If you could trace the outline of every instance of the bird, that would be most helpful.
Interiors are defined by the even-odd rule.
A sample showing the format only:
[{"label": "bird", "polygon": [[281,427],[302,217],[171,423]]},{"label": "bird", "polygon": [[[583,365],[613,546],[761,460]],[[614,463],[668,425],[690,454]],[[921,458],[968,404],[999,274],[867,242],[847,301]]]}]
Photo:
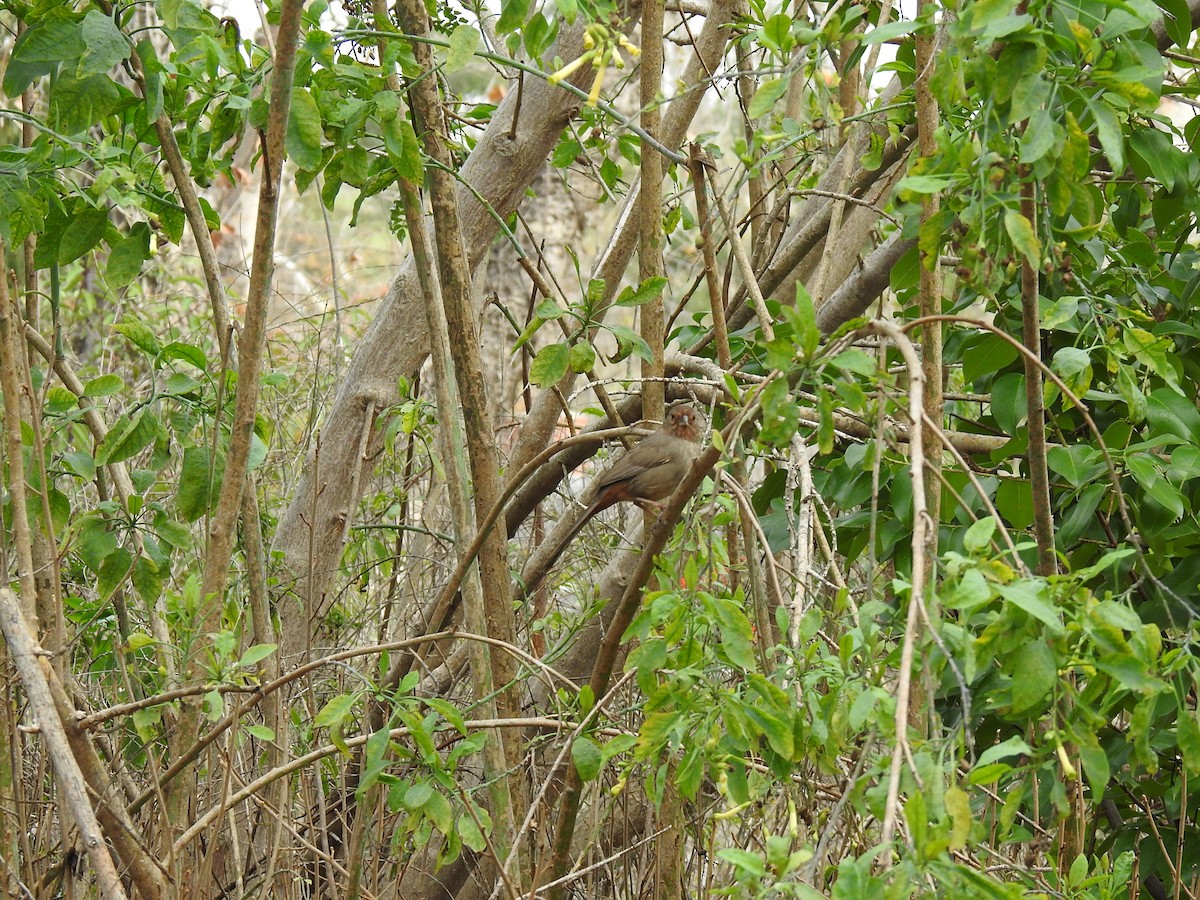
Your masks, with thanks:
[{"label": "bird", "polygon": [[548,558],[542,571],[547,571],[587,522],[598,513],[620,502],[632,502],[644,509],[657,512],[660,508],[660,501],[668,497],[683,479],[699,452],[699,443],[704,421],[694,406],[684,403],[672,408],[657,431],[634,446],[597,479],[592,499],[572,527]]},{"label": "bird", "polygon": [[582,515],[580,524],[585,523],[597,513],[619,502],[630,501],[645,509],[657,510],[661,501],[670,495],[685,475],[698,453],[702,419],[694,407],[687,403],[672,408],[657,432],[641,441],[598,478],[594,496]]}]

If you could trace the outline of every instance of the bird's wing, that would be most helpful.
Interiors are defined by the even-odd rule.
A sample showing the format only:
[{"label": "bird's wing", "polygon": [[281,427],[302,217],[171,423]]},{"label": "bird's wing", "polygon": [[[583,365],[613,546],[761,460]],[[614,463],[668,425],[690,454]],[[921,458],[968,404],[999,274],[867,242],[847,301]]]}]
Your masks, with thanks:
[{"label": "bird's wing", "polygon": [[666,464],[671,460],[670,448],[662,448],[655,452],[649,447],[640,445],[631,450],[600,476],[596,484],[597,490],[622,482],[631,480],[647,470]]}]

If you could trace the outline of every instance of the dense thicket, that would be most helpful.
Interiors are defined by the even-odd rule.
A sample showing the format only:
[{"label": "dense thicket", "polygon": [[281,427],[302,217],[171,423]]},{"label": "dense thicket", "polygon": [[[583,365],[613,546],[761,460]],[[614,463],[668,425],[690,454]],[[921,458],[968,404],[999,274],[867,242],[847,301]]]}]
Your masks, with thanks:
[{"label": "dense thicket", "polygon": [[[274,2],[216,11],[192,0],[139,3],[0,2],[6,32],[0,118],[0,374],[4,438],[0,866],[7,896],[382,897],[1192,897],[1200,890],[1197,590],[1200,586],[1200,297],[1196,0],[882,2],[578,2]],[[709,420],[696,464],[657,509],[604,512],[549,566],[596,471],[684,398]]]}]

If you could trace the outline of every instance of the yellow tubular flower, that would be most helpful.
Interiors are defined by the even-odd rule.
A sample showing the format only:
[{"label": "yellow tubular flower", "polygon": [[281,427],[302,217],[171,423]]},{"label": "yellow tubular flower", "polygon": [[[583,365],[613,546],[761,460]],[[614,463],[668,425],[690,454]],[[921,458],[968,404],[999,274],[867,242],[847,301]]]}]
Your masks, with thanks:
[{"label": "yellow tubular flower", "polygon": [[587,105],[594,108],[598,103],[600,94],[606,71],[605,67],[599,67],[597,71],[587,99]]},{"label": "yellow tubular flower", "polygon": [[588,61],[592,60],[596,55],[596,50],[588,50],[579,57],[564,66],[560,69],[548,76],[548,82],[552,84],[557,84],[568,77]]}]

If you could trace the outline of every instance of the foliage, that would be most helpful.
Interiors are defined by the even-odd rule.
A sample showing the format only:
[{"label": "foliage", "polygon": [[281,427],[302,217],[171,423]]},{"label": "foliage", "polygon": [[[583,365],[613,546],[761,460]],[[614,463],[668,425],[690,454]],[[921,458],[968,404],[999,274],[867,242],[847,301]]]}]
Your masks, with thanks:
[{"label": "foliage", "polygon": [[[563,565],[550,588],[576,604],[518,606],[523,637],[550,642],[540,661],[520,648],[522,694],[541,718],[521,723],[530,769],[501,772],[505,785],[556,785],[537,821],[553,823],[564,771],[578,780],[597,824],[578,825],[582,850],[599,858],[626,809],[685,835],[699,895],[739,897],[1119,897],[1154,879],[1186,889],[1200,878],[1194,782],[1200,771],[1200,664],[1192,645],[1200,578],[1200,330],[1197,326],[1200,119],[1175,124],[1163,101],[1196,93],[1189,10],[1181,1],[923,4],[918,19],[884,22],[878,5],[779,6],[752,1],[735,24],[736,49],[759,63],[757,89],[698,141],[736,190],[778,177],[783,207],[819,186],[829,144],[860,140],[852,163],[870,174],[913,119],[916,37],[940,40],[929,82],[941,110],[932,153],[911,158],[876,230],[916,241],[890,274],[889,314],[908,334],[918,316],[921,256],[940,261],[945,278],[945,465],[930,584],[914,584],[914,492],[907,401],[916,378],[899,347],[855,319],[822,336],[815,314],[831,291],[767,297],[768,323],[730,309],[732,370],[691,384],[713,396],[722,474],[749,494],[743,507],[713,477],[700,492],[624,635],[626,683],[611,697],[552,676],[599,615],[595,582]],[[308,671],[278,657],[271,619],[251,606],[258,551],[243,537],[216,632],[199,627],[208,535],[230,445],[237,371],[192,289],[205,281],[162,260],[222,229],[220,185],[240,183],[269,117],[270,47],[191,0],[165,0],[155,8],[50,1],[2,5],[19,28],[3,75],[5,146],[0,147],[0,232],[20,314],[53,352],[2,362],[24,385],[16,426],[26,485],[6,481],[6,547],[20,543],[13,494],[24,494],[49,583],[37,605],[45,646],[62,653],[84,706],[103,709],[107,760],[149,797],[172,756],[176,710],[194,699],[228,752],[186,761],[232,791],[290,777],[284,755],[307,762],[280,801],[308,814],[301,844],[324,839],[321,853],[294,852],[298,884],[335,883],[352,840],[375,842],[370,870],[400,876],[425,851],[433,868],[504,854],[491,773],[498,729],[450,651],[393,680],[425,613],[470,536],[452,536],[436,500],[446,474],[436,429],[458,411],[437,409],[416,371],[382,404],[362,497],[341,497],[346,545],[322,639],[349,650]],[[505,1],[496,14],[430,3],[435,33],[418,39],[359,4],[306,8],[286,144],[294,190],[328,214],[407,237],[397,186],[424,181],[428,133],[388,78],[440,80],[455,165],[472,153],[497,106],[489,95],[452,88],[500,72],[561,83],[581,104],[548,158],[563,181],[607,208],[624,200],[649,144],[618,111],[636,57],[623,11],[604,3]],[[675,164],[662,232],[669,277],[608,285],[570,249],[577,285],[535,302],[504,343],[527,388],[551,391],[573,372],[631,380],[632,363],[656,358],[632,320],[660,298],[678,307],[670,340],[710,376],[720,358],[699,242],[718,240],[723,265],[743,278],[721,229],[696,209],[686,167]],[[332,351],[322,334],[271,337],[278,369],[267,376],[250,460],[268,539],[297,482],[279,458],[303,458],[313,432],[310,409],[333,377],[310,361]],[[1025,353],[1043,359],[1057,572],[1036,574]],[[822,60],[835,57],[842,74],[887,43],[899,89],[881,110],[847,110]],[[1036,269],[1040,341],[1023,346],[1021,265]],[[0,788],[42,803],[51,784],[3,759]],[[545,833],[526,836],[517,856],[539,878],[550,863]],[[192,224],[168,161],[177,150],[200,201]],[[564,60],[552,52],[575,19],[587,23],[581,56]],[[909,640],[916,644],[914,697],[897,690]],[[278,620],[292,585],[277,566],[268,585]],[[530,244],[518,221],[498,215],[505,245]],[[57,878],[20,847],[19,877]],[[433,45],[438,72],[422,71],[412,49]],[[202,658],[206,681],[186,686],[178,674]],[[636,892],[611,871],[596,893]],[[183,829],[147,839],[164,856]],[[340,818],[329,839],[310,811]],[[1036,216],[1021,206],[1026,184],[1036,186]],[[880,824],[900,814],[902,825],[889,844]],[[31,825],[6,817],[5,842]],[[748,428],[720,432],[750,409]],[[289,698],[273,718],[265,696]],[[17,706],[4,719],[17,740]]]}]

